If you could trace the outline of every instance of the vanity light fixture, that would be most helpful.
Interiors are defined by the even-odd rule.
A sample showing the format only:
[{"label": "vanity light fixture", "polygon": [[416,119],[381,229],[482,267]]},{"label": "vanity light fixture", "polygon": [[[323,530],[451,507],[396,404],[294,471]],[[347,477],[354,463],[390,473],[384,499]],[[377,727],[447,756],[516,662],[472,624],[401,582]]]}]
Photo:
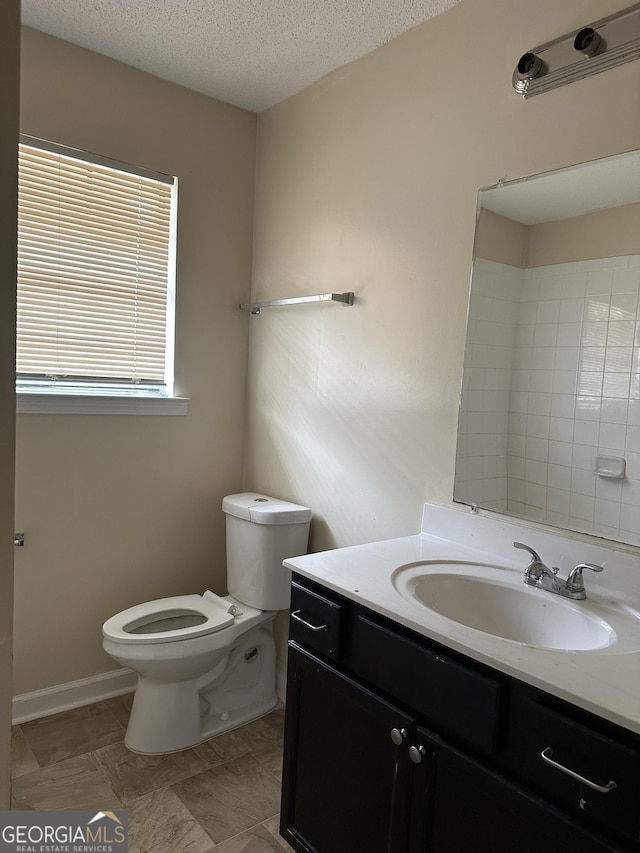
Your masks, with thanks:
[{"label": "vanity light fixture", "polygon": [[579,31],[574,40],[574,48],[585,56],[590,57],[596,55],[602,44],[602,39],[599,33],[595,31],[592,27],[586,27]]},{"label": "vanity light fixture", "polygon": [[633,60],[640,58],[640,2],[622,11],[526,52],[519,60],[513,73],[512,82],[514,89],[525,98],[544,92]]},{"label": "vanity light fixture", "polygon": [[514,74],[514,86],[518,90],[515,80],[522,84],[528,85],[528,82],[536,78],[542,72],[542,60],[533,52],[526,52],[520,59],[516,67]]}]

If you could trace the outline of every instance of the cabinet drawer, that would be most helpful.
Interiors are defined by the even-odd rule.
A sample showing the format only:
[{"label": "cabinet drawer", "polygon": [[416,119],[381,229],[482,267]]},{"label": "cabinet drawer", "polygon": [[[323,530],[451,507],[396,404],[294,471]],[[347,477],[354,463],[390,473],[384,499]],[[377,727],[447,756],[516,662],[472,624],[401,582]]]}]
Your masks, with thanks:
[{"label": "cabinet drawer", "polygon": [[413,853],[494,853],[628,853],[628,849],[613,844],[576,819],[497,772],[493,771],[424,731],[418,730],[417,743],[424,745],[426,756],[419,770],[431,771],[430,782],[414,790],[415,798],[409,850]]},{"label": "cabinet drawer", "polygon": [[290,638],[305,646],[317,651],[336,662],[340,659],[341,651],[342,628],[344,609],[342,605],[304,587],[293,581],[291,591]]},{"label": "cabinet drawer", "polygon": [[445,656],[376,622],[374,618],[360,615],[355,632],[351,658],[358,676],[389,694],[412,709],[426,725],[446,736],[490,754],[496,750],[502,686],[500,682],[468,668]]},{"label": "cabinet drawer", "polygon": [[522,771],[527,782],[553,801],[570,808],[620,835],[637,840],[640,836],[640,814],[637,807],[640,797],[640,753],[581,723],[567,718],[561,713],[532,700],[528,704],[522,736],[524,743],[522,750]]}]

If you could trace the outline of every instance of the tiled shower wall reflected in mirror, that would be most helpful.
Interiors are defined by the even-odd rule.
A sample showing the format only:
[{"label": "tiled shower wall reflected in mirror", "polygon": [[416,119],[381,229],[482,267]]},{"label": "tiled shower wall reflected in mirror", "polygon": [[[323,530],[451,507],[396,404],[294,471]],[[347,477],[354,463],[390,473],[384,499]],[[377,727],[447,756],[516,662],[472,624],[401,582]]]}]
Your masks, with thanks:
[{"label": "tiled shower wall reflected in mirror", "polygon": [[[640,545],[640,317],[638,310],[640,287],[640,254],[523,269],[482,259],[475,261],[460,416],[455,496],[458,500]],[[625,459],[626,467],[623,479],[596,474],[596,456],[613,459]]]}]

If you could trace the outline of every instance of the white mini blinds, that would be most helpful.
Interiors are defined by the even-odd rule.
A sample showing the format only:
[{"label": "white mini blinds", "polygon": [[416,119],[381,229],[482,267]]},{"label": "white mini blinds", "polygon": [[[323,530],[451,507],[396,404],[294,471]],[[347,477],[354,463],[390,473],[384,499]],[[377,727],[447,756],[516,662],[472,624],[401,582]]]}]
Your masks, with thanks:
[{"label": "white mini blinds", "polygon": [[18,391],[172,395],[173,380],[173,309],[174,305],[175,179],[36,140],[22,139],[19,158],[17,363]]}]

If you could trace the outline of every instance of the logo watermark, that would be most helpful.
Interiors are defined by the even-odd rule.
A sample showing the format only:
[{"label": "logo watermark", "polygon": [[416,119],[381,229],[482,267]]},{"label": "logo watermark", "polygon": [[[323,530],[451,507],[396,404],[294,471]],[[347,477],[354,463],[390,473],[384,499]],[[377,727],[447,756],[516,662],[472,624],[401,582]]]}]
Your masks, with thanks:
[{"label": "logo watermark", "polygon": [[122,810],[110,811],[64,810],[60,811],[0,811],[0,853],[125,853],[128,849],[128,833],[127,812]]}]

